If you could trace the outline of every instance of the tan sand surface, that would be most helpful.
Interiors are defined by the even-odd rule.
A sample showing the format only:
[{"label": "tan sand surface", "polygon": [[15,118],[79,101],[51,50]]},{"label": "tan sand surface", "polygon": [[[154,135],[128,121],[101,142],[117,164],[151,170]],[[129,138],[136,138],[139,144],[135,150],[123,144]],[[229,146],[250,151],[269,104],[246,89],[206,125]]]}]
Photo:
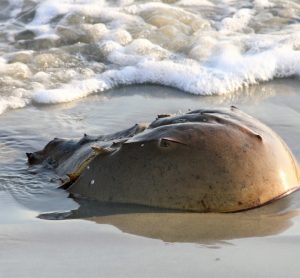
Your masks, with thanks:
[{"label": "tan sand surface", "polygon": [[[270,205],[246,212],[231,214],[205,214],[152,211],[146,208],[115,206],[106,206],[82,200],[71,201],[63,191],[56,190],[54,186],[46,189],[37,186],[32,188],[28,184],[24,187],[4,187],[0,195],[0,277],[300,277],[299,253],[300,249],[300,191]],[[83,101],[70,104],[47,107],[30,107],[2,115],[0,126],[1,131],[17,123],[26,116],[32,115],[32,120],[23,122],[20,128],[16,127],[15,136],[22,136],[19,145],[26,139],[26,147],[20,147],[22,152],[27,148],[38,148],[55,135],[73,137],[79,136],[86,130],[91,134],[112,131],[129,126],[136,121],[141,122],[152,120],[155,114],[166,112],[172,113],[202,106],[228,105],[234,104],[268,124],[284,138],[299,161],[300,157],[300,103],[299,80],[279,81],[281,80],[246,89],[241,95],[237,94],[229,97],[208,98],[188,97],[172,90],[155,86],[126,88],[113,91],[103,96],[92,96]],[[5,150],[9,158],[18,157],[19,153],[12,152],[8,146]],[[64,220],[48,220],[35,218],[41,213],[48,219],[68,218]],[[1,167],[12,160],[4,160],[6,154],[2,153]],[[25,158],[19,164],[25,163]],[[70,215],[69,210],[75,210]],[[112,122],[112,115],[116,116]]]}]

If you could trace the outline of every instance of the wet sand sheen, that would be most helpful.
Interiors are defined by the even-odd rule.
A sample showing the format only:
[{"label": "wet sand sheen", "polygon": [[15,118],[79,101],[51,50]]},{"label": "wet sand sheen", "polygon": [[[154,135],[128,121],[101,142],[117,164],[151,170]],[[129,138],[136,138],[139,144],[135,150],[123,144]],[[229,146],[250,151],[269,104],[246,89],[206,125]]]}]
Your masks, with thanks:
[{"label": "wet sand sheen", "polygon": [[73,220],[22,225],[6,226],[2,227],[1,233],[6,235],[1,241],[1,266],[0,275],[6,277],[156,277],[199,277],[199,275],[214,277],[280,277],[297,277],[299,270],[297,254],[299,249],[299,235],[295,234],[263,238],[254,238],[219,242],[211,245],[178,243],[168,244],[161,241],[130,235],[123,233],[109,225],[97,225],[93,223]]},{"label": "wet sand sheen", "polygon": [[159,209],[134,205],[101,203],[96,201],[90,201],[82,199],[75,199],[81,206],[70,214],[51,213],[40,215],[39,218],[56,220],[64,218],[69,219],[83,219],[95,222],[99,224],[109,224],[115,226],[124,232],[149,238],[158,239],[168,242],[185,242],[207,244],[215,244],[222,241],[242,238],[267,236],[280,234],[285,231],[293,225],[293,218],[299,215],[300,211],[296,208],[292,208],[291,201],[292,198],[299,198],[300,192],[296,192],[294,196],[289,196],[271,204],[260,208],[242,212],[234,213],[196,213]]},{"label": "wet sand sheen", "polygon": [[[49,171],[41,171],[36,167],[27,168],[25,152],[38,150],[54,137],[79,138],[85,133],[97,135],[111,133],[131,126],[137,122],[151,122],[156,114],[183,112],[201,107],[236,106],[263,121],[281,135],[300,162],[300,70],[299,1],[265,0],[220,1],[212,0],[189,1],[185,0],[158,0],[154,1],[136,0],[2,0],[0,4],[0,228],[0,277],[234,277],[298,277],[300,272],[298,260],[300,221],[300,192],[260,209],[234,214],[194,214],[155,210],[143,207],[112,206],[69,198],[67,192],[57,189],[56,177]],[[148,82],[162,86],[137,86],[117,88],[124,85],[143,84]],[[212,97],[199,97],[190,95],[216,95]],[[181,92],[163,86],[170,86],[186,92]],[[49,103],[66,103],[50,107]],[[262,83],[277,78],[285,78],[267,83]],[[71,102],[88,96],[85,100]]]},{"label": "wet sand sheen", "polygon": [[[1,216],[0,249],[0,274],[5,277],[10,276],[51,277],[59,275],[77,277],[87,276],[146,277],[186,277],[213,274],[217,277],[223,276],[234,277],[240,276],[244,277],[263,276],[281,277],[287,275],[296,278],[299,271],[297,256],[300,241],[298,235],[300,230],[299,207],[300,193],[298,192],[282,200],[258,209],[242,213],[218,215],[184,214],[176,212],[150,211],[144,208],[110,207],[87,201],[69,199],[64,191],[55,189],[56,185],[50,182],[51,176],[48,172],[39,177],[32,168],[29,176],[24,152],[38,149],[53,137],[81,137],[83,133],[96,134],[111,132],[127,127],[137,122],[151,121],[156,113],[175,112],[202,107],[234,104],[269,125],[285,139],[299,161],[300,151],[298,144],[300,121],[298,80],[282,81],[278,80],[225,98],[221,97],[214,98],[187,97],[171,89],[154,86],[142,86],[123,88],[109,92],[105,96],[97,95],[80,102],[54,106],[37,106],[2,114],[0,123],[1,145],[5,145],[5,151],[1,153],[0,166],[1,189],[6,192],[1,197],[1,215],[10,215],[9,219]],[[79,218],[90,221],[74,220],[52,221],[35,219],[38,214],[42,214],[44,218]],[[8,198],[9,193],[14,199]]]}]

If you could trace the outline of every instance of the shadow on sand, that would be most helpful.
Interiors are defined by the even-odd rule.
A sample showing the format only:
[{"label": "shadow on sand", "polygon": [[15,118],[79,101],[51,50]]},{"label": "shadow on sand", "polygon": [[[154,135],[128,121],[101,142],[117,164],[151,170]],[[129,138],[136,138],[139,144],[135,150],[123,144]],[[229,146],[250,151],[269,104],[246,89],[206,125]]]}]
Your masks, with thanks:
[{"label": "shadow on sand", "polygon": [[[300,212],[297,208],[292,209],[290,204],[295,195],[293,194],[266,206],[247,211],[235,213],[193,213],[171,210],[165,210],[141,206],[120,204],[104,203],[82,199],[75,199],[80,205],[79,209],[66,213],[53,213],[40,215],[40,218],[47,219],[83,219],[95,222],[101,224],[109,224],[115,226],[124,232],[145,237],[163,240],[166,242],[185,242],[205,244],[211,245],[233,239],[252,237],[262,237],[281,233],[290,227],[293,223],[292,219],[297,216]],[[300,196],[299,192],[296,193]]]}]

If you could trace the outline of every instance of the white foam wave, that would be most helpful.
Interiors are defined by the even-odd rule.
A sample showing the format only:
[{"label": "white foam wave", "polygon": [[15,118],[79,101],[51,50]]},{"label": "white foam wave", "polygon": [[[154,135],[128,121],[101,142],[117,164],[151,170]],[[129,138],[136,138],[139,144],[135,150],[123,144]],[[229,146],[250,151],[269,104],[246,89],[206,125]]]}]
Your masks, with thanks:
[{"label": "white foam wave", "polygon": [[227,17],[225,18],[221,21],[219,29],[222,31],[227,31],[234,32],[242,30],[247,26],[252,17],[254,13],[254,11],[250,9],[240,9],[242,10],[238,10],[232,17]]},{"label": "white foam wave", "polygon": [[103,74],[106,80],[110,78],[110,86],[115,86],[142,83],[152,83],[175,87],[187,92],[200,95],[224,94],[234,91],[243,87],[263,81],[295,75],[300,75],[300,52],[287,48],[279,48],[255,54],[242,55],[237,51],[232,55],[228,55],[228,51],[224,51],[220,55],[207,62],[207,66],[203,66],[192,60],[185,59],[177,61],[153,61],[147,60],[139,63],[135,66],[124,67],[123,69],[110,71]]},{"label": "white foam wave", "polygon": [[92,0],[81,1],[59,0],[48,0],[41,2],[36,11],[36,15],[30,25],[35,25],[37,26],[47,24],[54,18],[59,15],[66,14],[72,12],[82,12],[86,14],[93,15],[98,15],[101,11],[104,5],[105,1],[97,0],[98,1]]},{"label": "white foam wave", "polygon": [[[200,1],[190,1],[182,0],[169,4],[165,1],[153,1],[143,2],[132,0],[109,1],[101,0],[35,0],[36,6],[32,20],[23,24],[25,33],[18,34],[19,29],[6,35],[11,38],[10,43],[17,43],[18,49],[0,59],[0,69],[2,89],[0,96],[0,113],[6,110],[24,106],[32,102],[45,104],[67,102],[84,97],[94,92],[103,91],[122,85],[149,83],[171,86],[192,94],[202,95],[227,94],[249,85],[274,79],[300,75],[300,26],[297,15],[300,14],[300,5],[295,1],[290,2],[261,0],[225,1],[217,5],[215,1],[206,0]],[[20,11],[22,6],[26,1],[10,0],[10,6],[15,7],[13,11]],[[24,89],[27,93],[13,93],[20,89]],[[14,25],[8,25],[12,30]]]},{"label": "white foam wave", "polygon": [[32,100],[37,103],[44,104],[50,104],[68,102],[81,98],[85,97],[90,94],[97,91],[102,91],[110,88],[102,81],[95,79],[88,79],[81,81],[74,81],[70,83],[65,85],[58,89],[38,90],[33,94]]},{"label": "white foam wave", "polygon": [[15,109],[22,108],[29,104],[30,102],[31,101],[27,98],[22,97],[24,96],[11,96],[7,97],[0,97],[0,114],[1,114],[7,110],[11,109]]},{"label": "white foam wave", "polygon": [[220,54],[220,58],[210,62],[209,66],[205,67],[198,64],[194,60],[170,61],[155,61],[147,60],[132,66],[126,66],[119,70],[111,70],[99,75],[94,79],[85,80],[73,82],[59,89],[38,91],[33,97],[33,100],[38,103],[56,103],[67,102],[84,97],[94,92],[107,90],[122,85],[141,84],[146,83],[159,84],[174,87],[193,94],[200,95],[224,94],[234,91],[243,87],[263,81],[295,75],[300,75],[300,53],[291,49],[279,48],[272,51],[266,51],[262,53],[245,55],[235,54],[235,59],[227,59],[227,54],[224,53]]}]

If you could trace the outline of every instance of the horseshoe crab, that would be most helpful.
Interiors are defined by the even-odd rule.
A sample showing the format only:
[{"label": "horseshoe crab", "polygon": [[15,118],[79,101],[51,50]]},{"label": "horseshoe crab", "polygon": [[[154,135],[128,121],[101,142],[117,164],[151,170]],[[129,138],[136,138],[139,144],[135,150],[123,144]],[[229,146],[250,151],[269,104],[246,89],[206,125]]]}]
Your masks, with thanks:
[{"label": "horseshoe crab", "polygon": [[33,153],[27,153],[29,164],[42,163],[53,168],[63,181],[62,187],[72,193],[106,202],[139,204],[156,207],[202,212],[233,212],[254,208],[280,198],[298,189],[300,185],[300,176],[297,162],[288,147],[277,134],[261,122],[232,106],[231,108],[203,109],[192,111],[182,115],[160,115],[149,125],[136,125],[124,131],[104,136],[92,137],[85,135],[79,140],[54,139],[47,144],[43,150]]}]

